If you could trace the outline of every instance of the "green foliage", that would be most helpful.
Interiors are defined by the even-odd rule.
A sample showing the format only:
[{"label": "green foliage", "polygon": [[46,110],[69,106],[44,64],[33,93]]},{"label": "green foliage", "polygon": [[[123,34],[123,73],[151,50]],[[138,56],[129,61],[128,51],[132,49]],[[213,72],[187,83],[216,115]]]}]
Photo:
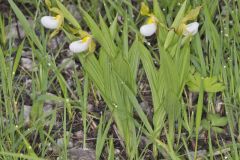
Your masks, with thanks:
[{"label": "green foliage", "polygon": [[[214,159],[216,153],[222,157],[231,155],[231,159],[239,159],[239,148],[236,138],[239,131],[236,127],[239,122],[240,79],[239,64],[239,19],[238,9],[240,3],[226,3],[215,0],[211,1],[164,1],[153,0],[153,2],[135,4],[135,2],[125,0],[121,1],[104,0],[103,2],[92,0],[88,2],[78,0],[79,11],[84,21],[77,21],[66,5],[69,1],[49,0],[45,1],[48,10],[46,14],[50,12],[63,15],[64,21],[54,33],[57,37],[59,32],[63,32],[70,42],[91,34],[93,41],[89,48],[90,52],[77,54],[69,59],[80,61],[81,67],[73,69],[72,77],[75,85],[70,86],[62,72],[66,65],[57,65],[59,54],[66,50],[64,42],[57,51],[47,47],[49,40],[49,32],[43,32],[43,28],[39,26],[38,17],[43,8],[41,1],[25,2],[36,6],[36,13],[30,13],[24,2],[16,3],[12,0],[7,0],[25,32],[26,36],[19,45],[14,45],[5,34],[6,24],[11,23],[10,18],[7,22],[0,15],[0,79],[1,83],[0,88],[0,132],[0,156],[9,159],[9,157],[15,158],[34,159],[48,158],[48,144],[56,146],[56,135],[62,135],[64,145],[59,147],[59,155],[67,159],[68,149],[67,145],[70,137],[68,133],[72,131],[71,121],[75,118],[75,109],[81,112],[81,122],[83,129],[83,138],[82,143],[83,149],[87,148],[87,142],[92,116],[97,122],[96,149],[96,159],[100,159],[104,152],[109,152],[106,157],[110,160],[118,158],[114,151],[117,147],[113,135],[112,126],[116,127],[114,131],[117,134],[128,159],[145,159],[146,154],[152,153],[155,159],[162,157],[166,159],[177,159],[192,158],[191,149],[195,148],[194,159],[198,159],[201,146],[199,137],[201,129],[208,132],[208,139],[209,147],[205,156],[209,159]],[[26,74],[32,79],[31,90],[31,100],[32,104],[31,121],[27,130],[23,123],[23,114],[17,109],[25,103],[21,93],[26,89],[20,81]],[[158,19],[157,31],[154,36],[145,38],[139,36],[139,26],[142,22],[141,14],[145,16],[152,15]],[[106,105],[106,113],[95,117],[87,109],[90,94],[103,98]],[[22,71],[20,64],[24,48],[30,48],[32,52],[31,58],[37,62],[37,71],[26,73]],[[192,37],[184,37],[180,34],[188,22],[198,19],[201,25],[198,33]],[[57,108],[47,115],[43,111],[44,103],[49,100],[63,103],[62,108]],[[146,101],[141,91],[143,85],[150,87],[147,109],[152,110],[149,116],[141,105],[141,101]],[[62,132],[53,130],[57,115],[61,115],[63,125],[59,128]],[[224,130],[230,133],[231,142],[219,141],[218,134],[224,134]],[[30,25],[23,10],[33,16],[35,25]],[[147,139],[144,149],[140,148],[143,138]],[[85,4],[90,4],[95,10],[89,11]],[[35,140],[31,137],[39,137],[41,147]],[[9,128],[7,128],[3,118],[9,120]],[[57,95],[48,95],[49,90],[55,91]],[[45,121],[49,122],[48,130],[44,129]],[[232,150],[225,152],[221,151],[230,146]],[[218,101],[223,104],[217,112]],[[147,84],[142,84],[141,77],[143,77]],[[194,101],[193,92],[198,92]],[[79,78],[79,71],[83,76],[83,80]],[[211,138],[213,132],[217,138]],[[188,147],[195,141],[194,146]],[[190,70],[194,67],[194,73]],[[216,139],[216,143],[211,143]]]},{"label": "green foliage", "polygon": [[192,92],[199,92],[200,90],[200,84],[202,79],[203,83],[203,87],[205,92],[209,92],[214,93],[224,91],[225,87],[223,84],[223,83],[218,82],[218,81],[217,77],[205,77],[207,78],[201,77],[202,76],[198,73],[196,73],[192,75],[192,74],[189,75],[189,79],[187,83],[187,84],[189,88]]},{"label": "green foliage", "polygon": [[224,129],[220,128],[226,126],[228,122],[228,121],[227,117],[220,117],[219,115],[215,114],[208,113],[207,118],[202,120],[202,127],[207,130],[210,128],[215,132],[218,133],[223,133],[224,131]]}]

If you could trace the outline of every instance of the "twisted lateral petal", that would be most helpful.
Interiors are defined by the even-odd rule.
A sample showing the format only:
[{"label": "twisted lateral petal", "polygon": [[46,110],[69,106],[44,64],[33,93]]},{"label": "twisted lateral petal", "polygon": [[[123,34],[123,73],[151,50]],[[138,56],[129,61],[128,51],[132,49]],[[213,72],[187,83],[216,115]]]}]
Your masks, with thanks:
[{"label": "twisted lateral petal", "polygon": [[78,53],[83,52],[88,50],[90,42],[91,42],[91,41],[90,37],[89,39],[85,41],[81,40],[76,41],[72,42],[69,46],[70,51],[75,52],[73,53]]},{"label": "twisted lateral petal", "polygon": [[41,18],[41,23],[45,28],[52,29],[56,29],[58,26],[60,22],[59,21],[56,17],[49,16],[45,16]]},{"label": "twisted lateral petal", "polygon": [[151,36],[152,35],[156,32],[157,28],[157,24],[155,23],[149,23],[151,24],[146,24],[142,26],[141,25],[140,32],[142,35],[148,37],[146,36]]},{"label": "twisted lateral petal", "polygon": [[184,36],[187,36],[192,35],[192,36],[196,34],[198,31],[199,23],[198,22],[195,22],[188,24],[185,29],[183,33]]}]

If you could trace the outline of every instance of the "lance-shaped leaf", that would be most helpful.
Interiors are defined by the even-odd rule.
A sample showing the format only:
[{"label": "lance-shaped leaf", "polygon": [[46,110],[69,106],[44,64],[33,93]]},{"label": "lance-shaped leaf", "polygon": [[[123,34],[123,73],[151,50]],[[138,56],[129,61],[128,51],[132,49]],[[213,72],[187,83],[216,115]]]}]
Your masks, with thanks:
[{"label": "lance-shaped leaf", "polygon": [[189,11],[187,15],[184,17],[183,16],[182,23],[186,23],[187,21],[191,21],[195,20],[198,16],[202,7],[203,6],[199,6]]},{"label": "lance-shaped leaf", "polygon": [[141,3],[141,7],[140,11],[141,15],[145,15],[146,16],[147,14],[148,16],[150,11],[148,6],[143,2]]}]

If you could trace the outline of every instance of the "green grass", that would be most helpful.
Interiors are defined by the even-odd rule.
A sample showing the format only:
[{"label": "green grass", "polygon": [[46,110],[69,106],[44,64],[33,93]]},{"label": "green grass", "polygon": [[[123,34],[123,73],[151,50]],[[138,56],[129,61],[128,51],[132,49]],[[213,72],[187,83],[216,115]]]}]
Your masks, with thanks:
[{"label": "green grass", "polygon": [[[149,159],[221,159],[239,159],[239,138],[240,124],[239,109],[240,95],[239,46],[240,42],[239,33],[240,0],[232,1],[221,0],[177,1],[158,0],[144,1],[159,22],[157,32],[149,38],[143,37],[138,30],[145,21],[147,17],[140,14],[141,1],[124,0],[120,1],[110,0],[73,1],[74,11],[69,9],[70,1],[46,0],[52,4],[47,6],[41,1],[30,1],[26,0],[18,1],[9,0],[1,3],[8,7],[8,18],[4,12],[0,13],[0,153],[0,159],[57,159],[57,157],[68,159],[72,142],[75,148],[92,149],[95,153],[96,159],[128,159],[132,160]],[[75,54],[69,54],[68,44],[80,38],[82,29],[89,32],[97,46],[93,53],[87,52]],[[45,15],[50,15],[59,12],[64,16],[64,22],[59,30],[54,31],[43,28],[40,22],[40,18]],[[198,33],[193,36],[185,37],[176,33],[177,29],[182,26],[184,17],[192,21],[198,21],[200,25]],[[20,30],[25,31],[25,36],[7,38],[9,28],[14,25],[15,21],[19,21]],[[30,71],[24,67],[21,60],[28,49],[32,53],[27,56],[36,66],[36,70]],[[25,123],[24,105],[31,106],[30,122]],[[202,5],[199,15],[188,14],[190,10]],[[50,43],[61,37],[56,49],[48,47]],[[50,100],[53,109],[49,112],[44,111]],[[66,68],[71,60],[76,63],[76,67]],[[82,137],[74,140],[77,131],[82,132]],[[80,12],[81,18],[77,20],[73,12]],[[70,58],[65,64],[61,63],[64,58]],[[58,143],[61,138],[62,144]],[[32,25],[29,20],[33,21]]]}]

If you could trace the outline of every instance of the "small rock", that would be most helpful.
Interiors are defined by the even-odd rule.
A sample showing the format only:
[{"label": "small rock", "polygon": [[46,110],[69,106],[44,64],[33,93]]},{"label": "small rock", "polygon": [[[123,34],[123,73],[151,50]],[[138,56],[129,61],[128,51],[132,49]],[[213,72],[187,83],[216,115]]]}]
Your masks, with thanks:
[{"label": "small rock", "polygon": [[7,39],[14,39],[21,38],[25,36],[25,33],[21,27],[19,27],[19,31],[17,28],[17,26],[20,26],[20,24],[18,23],[13,23],[11,24],[6,26]]},{"label": "small rock", "polygon": [[88,112],[94,112],[94,106],[92,104],[88,104]]},{"label": "small rock", "polygon": [[[61,147],[62,146],[64,145],[64,138],[60,138],[58,139],[57,140],[57,145]],[[73,143],[74,142],[70,141],[68,143],[68,148],[72,148],[73,147]]]},{"label": "small rock", "polygon": [[96,159],[95,155],[95,151],[90,149],[74,148],[68,150],[69,160],[94,160]]},{"label": "small rock", "polygon": [[65,43],[64,42],[65,37],[63,33],[61,33],[59,34],[50,40],[47,45],[48,45],[49,48],[55,50],[53,49],[57,49],[60,44],[60,46]]},{"label": "small rock", "polygon": [[64,49],[66,50],[61,51],[66,54],[67,57],[70,57],[74,55],[74,53],[68,49]]},{"label": "small rock", "polygon": [[52,111],[53,106],[49,104],[45,104],[43,108],[44,113],[46,114],[50,114]]},{"label": "small rock", "polygon": [[59,146],[63,146],[64,144],[64,139],[62,138],[58,139],[57,140],[57,145]]},{"label": "small rock", "polygon": [[151,111],[151,107],[146,103],[148,102],[141,102],[140,105],[145,113],[148,115],[150,115]]},{"label": "small rock", "polygon": [[37,68],[31,59],[27,58],[21,58],[21,66],[25,69],[31,72],[34,71],[38,70],[37,69]]},{"label": "small rock", "polygon": [[30,115],[32,106],[25,105],[23,106],[24,112],[24,122],[25,124],[29,124],[30,120]]},{"label": "small rock", "polygon": [[[197,153],[197,159],[202,158],[200,157],[205,157],[207,153],[207,151],[205,150],[198,150]],[[192,160],[194,159],[194,156],[195,152],[193,151],[191,152],[189,152],[189,156],[190,156]]]},{"label": "small rock", "polygon": [[79,21],[81,20],[81,15],[76,5],[70,4],[68,6],[67,4],[68,11],[70,11],[74,17],[75,18]]},{"label": "small rock", "polygon": [[66,69],[69,69],[76,68],[77,66],[75,62],[75,61],[70,58],[67,58],[63,59],[60,65],[62,67],[63,65],[64,69],[68,70]]},{"label": "small rock", "polygon": [[115,149],[114,151],[115,155],[118,155],[122,152],[118,149]]},{"label": "small rock", "polygon": [[22,53],[22,57],[31,57],[32,55],[32,51],[30,50],[27,51],[23,50]]},{"label": "small rock", "polygon": [[83,131],[81,130],[76,132],[75,131],[74,135],[76,139],[83,139]]},{"label": "small rock", "polygon": [[[12,23],[6,26],[7,39],[13,39],[22,38],[26,35],[25,34],[24,30],[19,22],[15,23],[17,22],[13,23]],[[29,24],[32,26],[34,24],[33,20],[28,20]]]},{"label": "small rock", "polygon": [[71,141],[69,141],[68,146],[68,148],[72,148],[73,146],[73,142]]}]

